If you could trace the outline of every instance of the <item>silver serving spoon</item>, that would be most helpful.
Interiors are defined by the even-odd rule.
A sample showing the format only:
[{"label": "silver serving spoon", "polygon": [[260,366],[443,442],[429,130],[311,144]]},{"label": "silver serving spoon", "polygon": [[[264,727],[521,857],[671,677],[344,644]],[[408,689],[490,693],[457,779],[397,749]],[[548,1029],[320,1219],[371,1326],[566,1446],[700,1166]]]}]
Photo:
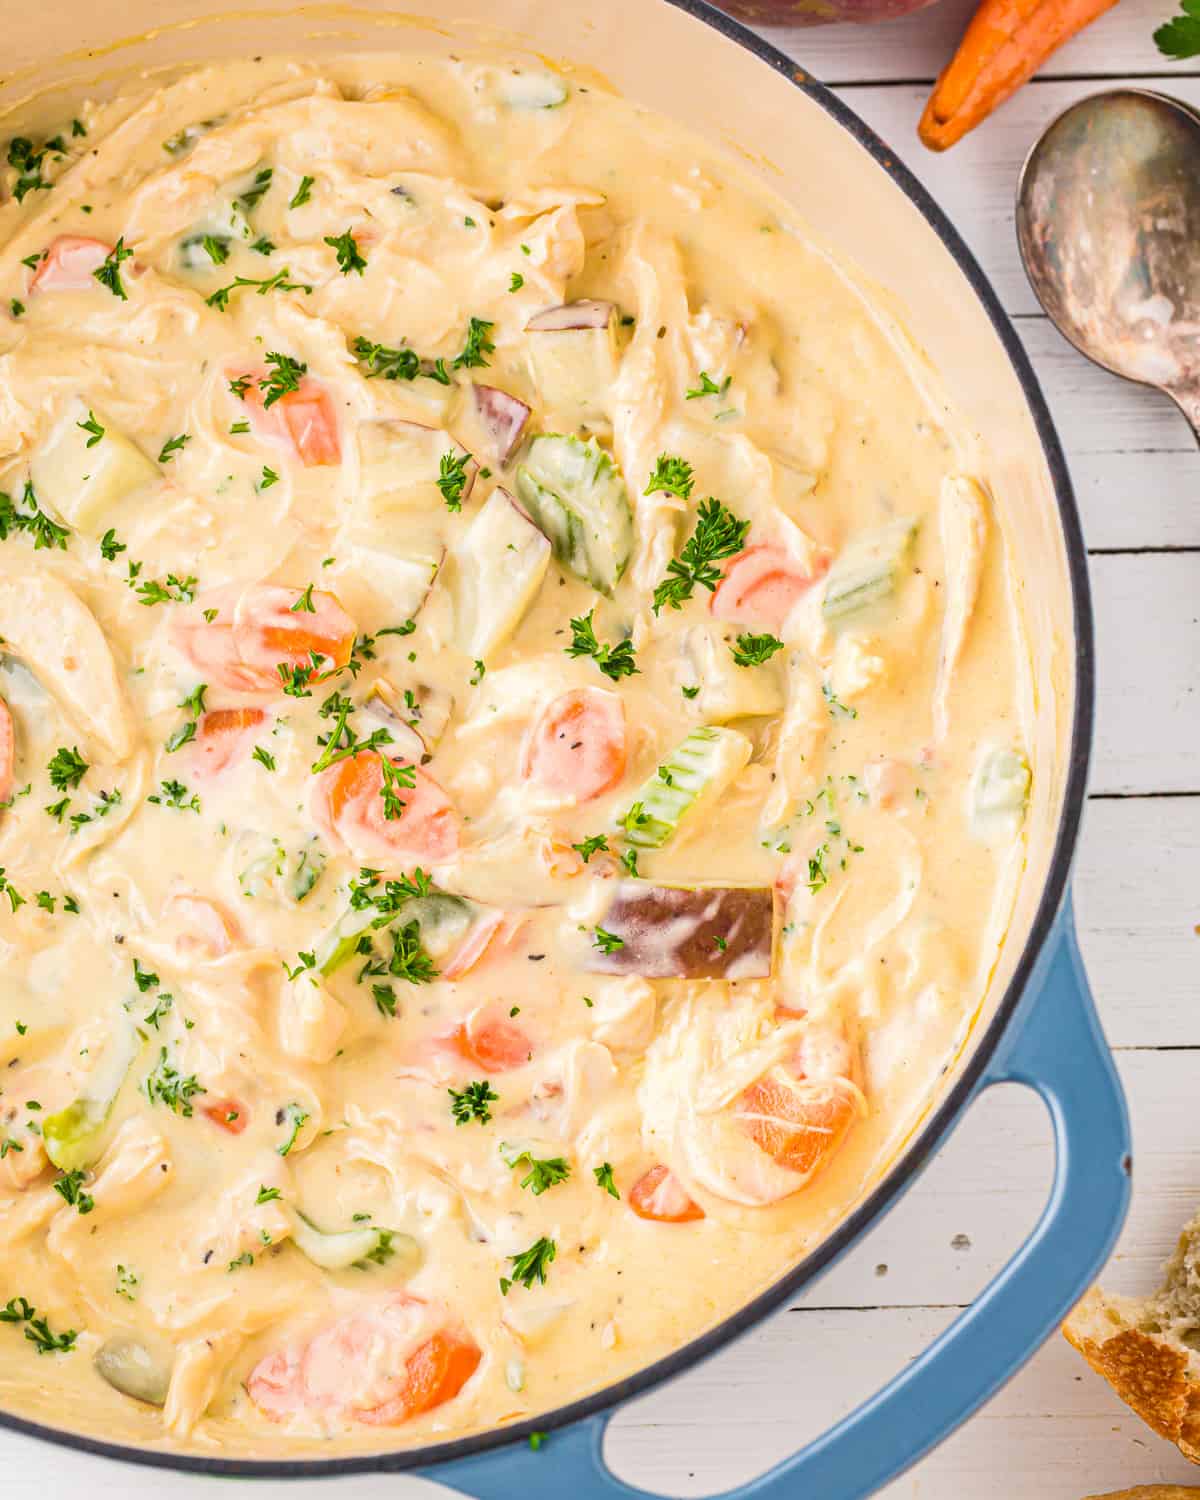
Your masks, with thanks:
[{"label": "silver serving spoon", "polygon": [[1181,103],[1147,90],[1120,89],[1093,95],[1068,109],[1048,126],[1024,163],[1018,186],[1016,222],[1020,252],[1035,293],[1054,324],[1083,354],[1113,373],[1166,391],[1177,403],[1200,439],[1200,115]]}]

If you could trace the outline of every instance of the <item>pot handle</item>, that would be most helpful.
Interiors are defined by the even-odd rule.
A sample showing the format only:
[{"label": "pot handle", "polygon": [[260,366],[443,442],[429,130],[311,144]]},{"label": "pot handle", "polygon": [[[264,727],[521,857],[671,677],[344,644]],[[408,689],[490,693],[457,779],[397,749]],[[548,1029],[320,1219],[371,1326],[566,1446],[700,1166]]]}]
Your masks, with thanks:
[{"label": "pot handle", "polygon": [[[882,1390],[794,1456],[717,1500],[778,1500],[803,1495],[828,1500],[862,1500],[919,1459],[991,1396],[1035,1351],[1086,1288],[1108,1255],[1125,1216],[1130,1190],[1130,1135],[1123,1094],[1094,1009],[1067,904],[1060,913],[1016,1016],[981,1079],[978,1091],[997,1083],[1017,1082],[1037,1090],[1049,1109],[1056,1143],[1056,1171],[1049,1200],[1030,1238],[969,1308],[931,1345]],[[602,1445],[609,1414],[602,1414],[549,1434],[540,1452],[524,1442],[420,1471],[427,1477],[481,1500],[560,1500],[640,1500],[652,1494],[616,1479],[604,1462]]]}]

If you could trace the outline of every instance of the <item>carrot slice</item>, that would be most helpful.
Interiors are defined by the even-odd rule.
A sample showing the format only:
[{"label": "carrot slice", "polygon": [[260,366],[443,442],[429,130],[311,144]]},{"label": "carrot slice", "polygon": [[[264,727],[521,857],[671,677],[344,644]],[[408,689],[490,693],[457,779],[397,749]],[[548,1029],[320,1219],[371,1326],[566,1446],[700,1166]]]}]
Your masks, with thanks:
[{"label": "carrot slice", "polygon": [[12,798],[15,776],[15,733],[13,717],[6,702],[0,697],[0,802],[7,802]]},{"label": "carrot slice", "polygon": [[267,719],[266,711],[258,708],[243,707],[214,709],[205,713],[199,720],[196,739],[197,749],[197,772],[205,776],[217,777],[236,761],[242,759]]},{"label": "carrot slice", "polygon": [[406,1364],[404,1385],[400,1393],[391,1400],[373,1408],[356,1410],[354,1414],[359,1421],[372,1425],[396,1426],[453,1399],[475,1372],[481,1360],[481,1350],[469,1338],[454,1331],[442,1330],[433,1336],[410,1356]]},{"label": "carrot slice", "polygon": [[304,1347],[281,1350],[261,1360],[247,1379],[246,1388],[252,1400],[271,1420],[284,1421],[303,1411],[323,1415],[332,1411],[369,1425],[396,1426],[453,1399],[479,1367],[481,1350],[464,1330],[448,1322],[411,1347],[420,1327],[438,1312],[420,1299],[400,1293],[387,1302],[342,1319],[318,1333]]},{"label": "carrot slice", "polygon": [[233,692],[250,693],[283,692],[279,666],[312,668],[312,652],[321,659],[312,680],[320,680],[349,661],[355,636],[354,622],[331,593],[264,584],[245,587],[233,585],[202,594],[188,609],[177,611],[170,626],[172,643],[194,665],[210,686]]},{"label": "carrot slice", "polygon": [[616,784],[624,773],[626,758],[626,729],[623,703],[617,695],[604,689],[590,688],[567,692],[550,703],[532,730],[526,744],[522,766],[522,776],[546,790],[580,803],[593,799]]},{"label": "carrot slice", "polygon": [[811,1176],[837,1152],[861,1112],[860,1094],[846,1080],[838,1078],[818,1082],[800,1079],[793,1082],[767,1075],[742,1093],[739,1109],[740,1123],[757,1145],[779,1165],[806,1178]]},{"label": "carrot slice", "polygon": [[201,1107],[201,1113],[215,1124],[232,1135],[240,1135],[249,1123],[249,1115],[244,1105],[236,1099],[222,1097],[210,1101]]},{"label": "carrot slice", "polygon": [[941,74],[920,120],[919,137],[928,148],[941,151],[953,145],[1014,93],[1056,49],[1113,5],[1116,0],[982,0],[947,68]]},{"label": "carrot slice", "polygon": [[679,1223],[695,1221],[705,1217],[704,1210],[691,1199],[678,1180],[666,1166],[659,1164],[648,1169],[633,1185],[628,1194],[628,1201],[635,1214],[644,1219],[663,1223]]},{"label": "carrot slice", "polygon": [[459,847],[461,822],[449,798],[433,779],[416,767],[404,766],[404,779],[413,779],[413,787],[400,786],[393,789],[405,806],[399,817],[389,819],[383,794],[385,783],[380,754],[373,751],[362,751],[325,769],[315,778],[310,806],[314,820],[335,846],[343,847],[362,860],[376,859],[417,863],[439,863],[452,857]]},{"label": "carrot slice", "polygon": [[305,466],[322,466],[340,463],[341,453],[337,420],[331,396],[323,383],[311,377],[304,377],[295,391],[287,392],[267,408],[257,382],[262,373],[247,372],[243,377],[251,382],[245,389],[243,399],[249,408],[254,429],[261,435],[275,440],[292,451]]},{"label": "carrot slice", "polygon": [[44,257],[39,263],[31,284],[31,291],[81,291],[99,287],[94,274],[112,252],[113,246],[95,239],[81,236],[62,235],[52,241]]},{"label": "carrot slice", "polygon": [[793,607],[820,577],[824,567],[810,574],[801,570],[792,556],[781,548],[760,544],[748,548],[733,558],[727,565],[722,579],[710,599],[710,611],[716,618],[750,625],[771,631],[779,631]]},{"label": "carrot slice", "polygon": [[503,1072],[522,1066],[529,1061],[533,1051],[533,1043],[525,1030],[509,1017],[487,1010],[468,1018],[467,1022],[455,1028],[452,1037],[454,1045],[467,1060],[488,1072]]},{"label": "carrot slice", "polygon": [[234,645],[242,662],[253,670],[277,671],[279,663],[295,666],[311,666],[313,652],[322,658],[320,676],[345,665],[351,654],[355,633],[354,622],[332,593],[270,585],[262,585],[245,590],[235,607],[232,632]]}]

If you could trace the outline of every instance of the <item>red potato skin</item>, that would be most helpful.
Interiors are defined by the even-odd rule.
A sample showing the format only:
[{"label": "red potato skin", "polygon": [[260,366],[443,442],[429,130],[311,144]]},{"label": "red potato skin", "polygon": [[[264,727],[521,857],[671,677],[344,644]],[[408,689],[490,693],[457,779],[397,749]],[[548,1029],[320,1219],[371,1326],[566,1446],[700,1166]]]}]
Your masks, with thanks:
[{"label": "red potato skin", "polygon": [[12,799],[15,777],[15,732],[13,719],[6,702],[0,698],[0,802],[8,802]]}]

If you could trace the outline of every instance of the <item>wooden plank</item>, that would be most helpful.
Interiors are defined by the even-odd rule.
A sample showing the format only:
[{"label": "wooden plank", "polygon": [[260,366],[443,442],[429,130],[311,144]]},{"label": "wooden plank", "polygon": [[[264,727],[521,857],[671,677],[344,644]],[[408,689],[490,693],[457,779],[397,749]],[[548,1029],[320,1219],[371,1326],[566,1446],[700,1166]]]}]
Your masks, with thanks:
[{"label": "wooden plank", "polygon": [[[676,1496],[706,1495],[745,1480],[787,1455],[869,1394],[937,1335],[952,1314],[938,1309],[790,1313],[779,1317],[724,1357],[620,1413],[605,1446],[620,1476]],[[1079,1500],[1085,1495],[1145,1482],[1195,1482],[1198,1473],[1176,1450],[1146,1429],[1058,1337],[1038,1352],[1031,1364],[968,1425],[908,1475],[881,1492],[886,1500]]]},{"label": "wooden plank", "polygon": [[[966,238],[992,280],[1004,306],[1011,313],[1032,313],[1039,310],[1015,253],[1012,223],[1014,190],[1020,165],[1042,129],[1065,107],[1100,88],[1137,81],[1127,76],[1104,83],[1086,80],[1038,81],[1025,86],[993,118],[945,154],[930,153],[915,139],[916,124],[928,91],[926,87],[903,84],[854,86],[839,90],[844,100],[872,126],[927,187]],[[1180,75],[1171,85],[1171,93],[1193,104],[1200,104],[1200,77]]]},{"label": "wooden plank", "polygon": [[1157,392],[1122,381],[1087,361],[1064,340],[1044,317],[1019,318],[1015,326],[1034,364],[1068,457],[1089,547],[1103,549],[1200,545],[1200,459],[1192,432],[1172,402]]},{"label": "wooden plank", "polygon": [[[893,79],[932,80],[950,58],[977,0],[941,0],[938,4],[899,20],[868,27],[849,25],[761,28],[762,34],[827,82],[839,84]],[[1152,40],[1152,31],[1173,9],[1172,5],[1125,0],[1060,50],[1043,69],[1049,76],[1164,74],[1166,89],[1174,78],[1197,70],[1194,63],[1174,64],[1160,55]]]},{"label": "wooden plank", "polygon": [[[1054,1166],[1047,1112],[1032,1092],[1007,1086],[990,1090],[972,1106],[926,1173],[878,1227],[797,1303],[803,1307],[919,1306],[931,1303],[965,1305],[972,1301],[1028,1235],[1047,1197]],[[1191,1111],[1200,1059],[1194,1051],[1133,1050],[1117,1053],[1118,1065],[1135,1125],[1135,1193],[1130,1215],[1104,1281],[1118,1291],[1143,1294],[1152,1288],[1184,1222],[1200,1207],[1200,1162],[1180,1135],[1180,1123]]]},{"label": "wooden plank", "polygon": [[1200,595],[1200,553],[1093,557],[1091,567],[1097,622],[1100,697],[1092,782],[1093,792],[1128,793],[1200,790],[1200,764],[1194,748],[1200,743],[1200,623],[1196,602]]},{"label": "wooden plank", "polygon": [[1094,800],[1089,804],[1074,879],[1076,914],[1084,956],[1110,1044],[1118,1048],[1200,1046],[1200,938],[1194,928],[1200,920],[1200,800],[1196,799]]}]

